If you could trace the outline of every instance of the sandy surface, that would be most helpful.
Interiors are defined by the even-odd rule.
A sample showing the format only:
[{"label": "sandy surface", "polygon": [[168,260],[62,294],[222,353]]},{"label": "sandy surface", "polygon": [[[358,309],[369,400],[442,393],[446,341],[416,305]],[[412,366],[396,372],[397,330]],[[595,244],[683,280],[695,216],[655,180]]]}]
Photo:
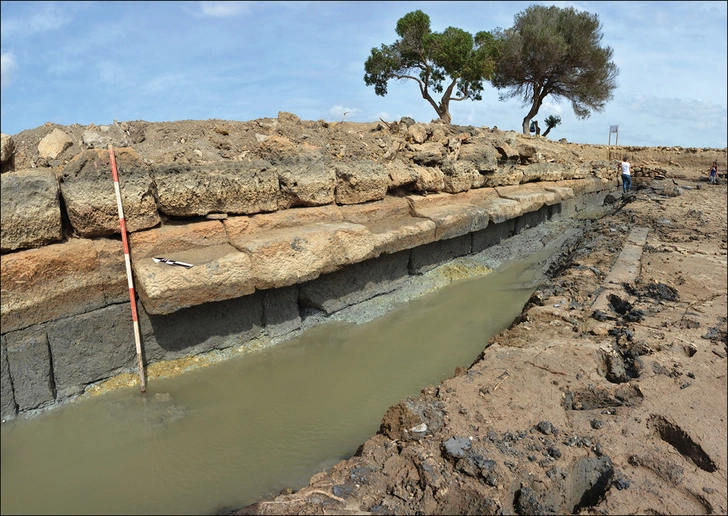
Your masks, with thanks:
[{"label": "sandy surface", "polygon": [[689,174],[641,185],[630,197],[618,196],[610,215],[587,223],[583,234],[566,241],[564,251],[511,328],[496,336],[470,368],[458,370],[453,378],[422,390],[420,397],[401,401],[384,415],[379,433],[362,445],[355,456],[312,478],[308,487],[242,508],[238,514],[503,514],[596,513],[725,514],[728,509],[726,482],[726,382],[727,250],[726,185],[708,185],[701,176]]}]

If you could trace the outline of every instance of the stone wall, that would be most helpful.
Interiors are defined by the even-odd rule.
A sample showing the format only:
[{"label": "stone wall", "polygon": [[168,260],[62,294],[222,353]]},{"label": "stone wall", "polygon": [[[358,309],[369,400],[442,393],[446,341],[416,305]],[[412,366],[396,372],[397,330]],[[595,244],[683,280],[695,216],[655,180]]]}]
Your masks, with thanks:
[{"label": "stone wall", "polygon": [[[550,217],[569,216],[600,202],[617,186],[616,169],[604,160],[549,161],[533,142],[525,146],[514,133],[503,138],[458,145],[458,152],[448,160],[432,163],[422,148],[412,158],[381,162],[369,160],[331,162],[305,153],[285,165],[260,159],[192,165],[170,163],[148,166],[133,147],[116,149],[124,211],[127,222],[145,361],[146,365],[281,337],[301,327],[302,318],[313,312],[325,315],[394,289],[408,276],[420,274],[455,257],[476,253]],[[79,153],[63,167],[3,172],[2,177],[2,419],[71,400],[93,384],[136,369],[134,336],[116,202],[110,183],[109,150],[91,148]],[[190,269],[153,262],[155,256],[194,264]]]}]

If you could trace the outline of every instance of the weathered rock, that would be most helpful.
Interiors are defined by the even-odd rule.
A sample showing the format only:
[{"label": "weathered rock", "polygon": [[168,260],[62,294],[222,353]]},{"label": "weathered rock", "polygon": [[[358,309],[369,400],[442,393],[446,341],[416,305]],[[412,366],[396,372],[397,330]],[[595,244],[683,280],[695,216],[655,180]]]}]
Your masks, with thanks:
[{"label": "weathered rock", "polygon": [[56,128],[41,140],[38,146],[38,151],[40,156],[47,159],[56,159],[69,147],[73,144],[73,140],[63,131]]},{"label": "weathered rock", "polygon": [[239,297],[254,293],[255,285],[250,256],[237,250],[227,243],[208,247],[171,253],[166,253],[165,257],[177,261],[193,264],[189,269],[155,262],[150,258],[135,260],[133,264],[134,273],[138,286],[138,293],[146,311],[151,314],[167,314],[192,306]]},{"label": "weathered rock", "polygon": [[472,162],[477,170],[482,173],[489,172],[494,172],[498,167],[498,154],[492,144],[488,141],[476,140],[472,140],[462,144],[459,151],[458,159],[462,161],[468,161]]},{"label": "weathered rock", "polygon": [[545,205],[553,205],[560,201],[560,196],[554,192],[550,192],[536,185],[521,185],[517,186],[504,186],[495,188],[501,198],[516,200],[522,204],[524,213],[536,211]]},{"label": "weathered rock", "polygon": [[294,163],[280,165],[278,169],[278,178],[280,189],[280,196],[278,202],[278,210],[285,209],[296,206],[319,206],[334,203],[337,179],[333,165],[329,159],[320,158],[316,160],[302,159]]},{"label": "weathered rock", "polygon": [[389,176],[389,184],[388,189],[393,190],[408,185],[413,185],[417,180],[418,175],[413,167],[400,161],[395,161],[386,165],[385,168]]},{"label": "weathered rock", "polygon": [[500,159],[504,160],[513,161],[518,160],[519,156],[517,150],[513,149],[508,143],[504,142],[498,142],[498,141],[494,143],[495,150],[496,149],[500,155]]},{"label": "weathered rock", "polygon": [[[104,279],[101,272],[98,251],[93,241],[84,239],[74,239],[64,243],[48,245],[39,249],[26,250],[3,256],[0,266],[2,270],[3,291],[1,309],[1,325],[4,332],[12,331],[65,316],[90,311],[104,306],[106,302],[104,287]],[[124,268],[122,260],[121,269],[123,275]]]},{"label": "weathered rock", "polygon": [[276,229],[289,228],[324,222],[338,222],[343,220],[341,209],[337,204],[319,207],[303,208],[294,208],[271,213],[259,214],[249,217],[233,217],[224,222],[225,227],[228,237],[231,241],[245,234],[252,235]]},{"label": "weathered rock", "polygon": [[414,168],[417,175],[417,179],[413,189],[417,191],[432,192],[441,192],[444,188],[444,174],[439,168],[423,167],[418,166]]},{"label": "weathered rock", "polygon": [[444,186],[443,191],[449,193],[455,193],[467,191],[473,187],[478,183],[482,183],[482,177],[472,162],[468,161],[455,161],[445,160],[442,164],[441,169],[444,175]]},{"label": "weathered rock", "polygon": [[415,123],[411,125],[410,124],[407,130],[408,138],[412,141],[417,144],[422,144],[427,140],[428,134],[428,129],[426,125],[418,123]]},{"label": "weathered rock", "polygon": [[446,149],[440,142],[428,142],[420,145],[412,144],[409,146],[412,152],[412,159],[415,164],[426,166],[435,166],[441,164],[445,157]]},{"label": "weathered rock", "polygon": [[521,183],[523,178],[523,171],[521,167],[517,166],[504,166],[506,167],[499,168],[492,172],[482,173],[483,178],[482,182],[484,187],[492,187],[512,185],[517,185]]},{"label": "weathered rock", "polygon": [[45,325],[53,361],[53,368],[57,399],[62,400],[80,393],[87,384],[107,378],[136,366],[136,356],[133,327],[129,303],[117,305],[112,305],[99,310],[51,322]]},{"label": "weathered rock", "polygon": [[7,173],[0,176],[0,217],[1,251],[3,252],[46,245],[62,239],[62,222],[57,179],[49,170],[31,170]]},{"label": "weathered rock", "polygon": [[314,279],[321,274],[334,271],[344,266],[359,262],[372,255],[374,243],[371,233],[364,226],[343,222],[337,223],[321,223],[293,228],[282,228],[255,234],[251,236],[244,235],[232,242],[235,247],[249,254],[251,260],[256,289],[278,288]]},{"label": "weathered rock", "polygon": [[384,253],[393,253],[427,244],[436,241],[436,224],[430,219],[408,216],[395,216],[364,224],[371,234],[373,242],[372,258]]},{"label": "weathered rock", "polygon": [[432,220],[436,226],[436,240],[451,238],[483,229],[488,225],[490,214],[488,210],[483,207],[467,204],[453,203],[453,197],[449,194],[436,194],[424,198],[412,196],[407,197],[411,204],[414,215]]},{"label": "weathered rock", "polygon": [[278,121],[282,124],[300,124],[301,122],[300,118],[296,115],[288,112],[280,111],[278,114]]},{"label": "weathered rock", "polygon": [[36,326],[31,328],[14,332],[7,334],[7,357],[10,374],[13,382],[16,402],[20,411],[34,409],[54,401],[55,397],[51,359],[45,328]]},{"label": "weathered rock", "polygon": [[133,259],[148,257],[166,257],[170,253],[219,245],[227,243],[227,235],[222,221],[207,221],[182,225],[170,225],[132,233],[129,237],[130,251]]},{"label": "weathered rock", "polygon": [[269,336],[277,336],[284,335],[301,327],[301,320],[298,303],[298,286],[292,286],[284,288],[267,290],[263,292],[263,323]]},{"label": "weathered rock", "polygon": [[83,133],[82,140],[84,145],[89,149],[106,149],[110,143],[116,147],[125,147],[129,145],[129,143],[122,133],[118,129],[114,130],[109,126],[102,125],[87,130]]},{"label": "weathered rock", "polygon": [[9,160],[15,150],[15,144],[11,136],[3,133],[0,133],[0,163],[4,164]]},{"label": "weathered rock", "polygon": [[539,181],[558,181],[564,179],[564,165],[557,163],[547,163],[536,163],[528,165],[523,168],[523,183]]},{"label": "weathered rock", "polygon": [[338,209],[342,218],[348,222],[359,224],[363,224],[396,217],[405,217],[410,216],[410,204],[406,198],[387,196],[385,199],[362,204],[343,206]]},{"label": "weathered rock", "polygon": [[[77,234],[86,237],[94,237],[120,233],[119,215],[108,150],[86,150],[74,158],[64,169],[59,177],[60,186],[70,223]],[[159,224],[160,220],[156,205],[153,182],[135,151],[127,148],[121,148],[114,151],[118,172],[119,184],[127,230],[131,232],[149,228]]]},{"label": "weathered rock", "polygon": [[278,170],[264,159],[250,162],[220,162],[193,166],[186,164],[168,164],[153,168],[152,175],[156,184],[160,211],[168,215],[179,216],[193,216],[206,215],[212,212],[234,214],[252,214],[277,210],[279,193],[278,178]]},{"label": "weathered rock", "polygon": [[337,204],[356,204],[374,200],[380,200],[385,197],[389,183],[389,176],[386,170],[381,164],[367,160],[352,162],[351,164],[340,162],[334,165],[337,181],[335,196]]},{"label": "weathered rock", "polygon": [[1,335],[0,340],[0,416],[3,422],[7,420],[15,418],[17,414],[17,406],[14,397],[13,387],[7,357],[6,335]]}]

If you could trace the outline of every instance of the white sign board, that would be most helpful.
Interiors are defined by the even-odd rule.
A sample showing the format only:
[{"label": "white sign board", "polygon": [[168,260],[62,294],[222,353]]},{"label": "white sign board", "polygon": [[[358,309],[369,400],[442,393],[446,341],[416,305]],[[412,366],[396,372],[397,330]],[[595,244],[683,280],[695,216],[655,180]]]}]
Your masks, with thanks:
[{"label": "white sign board", "polygon": [[610,134],[613,133],[618,133],[618,125],[611,125],[610,128]]}]

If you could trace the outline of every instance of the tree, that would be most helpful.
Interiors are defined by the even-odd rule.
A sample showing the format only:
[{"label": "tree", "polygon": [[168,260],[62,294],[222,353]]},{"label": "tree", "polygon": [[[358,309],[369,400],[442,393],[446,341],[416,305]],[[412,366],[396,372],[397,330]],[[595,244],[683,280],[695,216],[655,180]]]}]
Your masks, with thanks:
[{"label": "tree", "polygon": [[[497,51],[494,37],[490,32],[482,31],[473,36],[462,29],[449,27],[441,33],[431,32],[429,16],[419,10],[406,14],[397,22],[396,31],[400,38],[390,45],[382,44],[380,49],[374,48],[366,61],[364,81],[367,86],[374,85],[376,95],[387,95],[387,87],[390,80],[413,80],[418,84],[422,97],[431,104],[440,119],[448,123],[452,122],[449,109],[450,101],[482,100],[483,82],[490,79],[494,70]],[[438,102],[432,97],[433,93],[443,94]]]},{"label": "tree", "polygon": [[551,115],[545,119],[544,122],[546,124],[547,128],[543,135],[545,137],[547,136],[551,129],[561,124],[561,118],[558,116]]},{"label": "tree", "polygon": [[562,98],[569,100],[576,115],[581,119],[589,117],[592,111],[602,111],[607,101],[612,99],[619,70],[612,60],[613,51],[609,46],[600,46],[602,38],[601,25],[597,15],[586,12],[580,12],[571,7],[564,8],[533,5],[514,17],[514,26],[506,30],[498,29],[494,33],[501,52],[492,81],[493,86],[502,91],[499,95],[501,100],[521,96],[524,107],[530,105],[530,109],[522,121],[523,133],[528,134],[530,120],[537,114],[545,98],[549,95],[558,100]]}]

